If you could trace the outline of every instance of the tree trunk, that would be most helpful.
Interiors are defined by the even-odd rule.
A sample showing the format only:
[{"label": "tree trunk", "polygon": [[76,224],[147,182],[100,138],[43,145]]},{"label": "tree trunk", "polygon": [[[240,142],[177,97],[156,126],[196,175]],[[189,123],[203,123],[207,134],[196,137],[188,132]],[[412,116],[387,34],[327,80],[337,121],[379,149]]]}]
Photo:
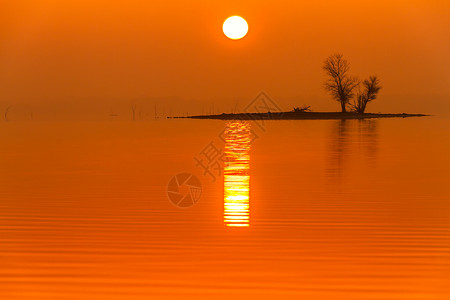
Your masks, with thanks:
[{"label": "tree trunk", "polygon": [[361,114],[364,114],[366,108],[366,104],[368,103],[363,103],[361,111]]},{"label": "tree trunk", "polygon": [[346,105],[344,101],[341,101],[341,108],[343,113],[347,112],[346,111]]}]

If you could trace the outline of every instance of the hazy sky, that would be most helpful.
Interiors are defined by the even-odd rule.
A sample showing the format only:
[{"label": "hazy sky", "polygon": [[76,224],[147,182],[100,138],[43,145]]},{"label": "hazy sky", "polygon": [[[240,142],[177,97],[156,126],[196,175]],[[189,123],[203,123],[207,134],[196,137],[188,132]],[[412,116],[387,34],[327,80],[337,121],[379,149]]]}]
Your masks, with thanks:
[{"label": "hazy sky", "polygon": [[[295,105],[309,104],[316,110],[339,110],[339,104],[331,100],[323,89],[324,74],[321,68],[324,58],[335,52],[342,52],[351,63],[353,74],[365,78],[372,74],[380,76],[383,87],[379,99],[368,107],[368,111],[401,112],[450,112],[450,1],[444,0],[402,1],[383,0],[377,1],[324,0],[314,1],[135,1],[56,0],[24,1],[2,1],[0,12],[0,110],[7,106],[41,110],[58,107],[79,112],[85,107],[112,112],[134,101],[149,109],[156,103],[161,107],[169,103],[173,110],[187,110],[189,106],[206,109],[214,103],[216,109],[229,110],[237,104],[242,107],[260,91],[265,90],[286,110]],[[224,20],[231,15],[240,15],[248,21],[249,33],[244,39],[237,41],[228,40],[223,34],[221,26]]]}]

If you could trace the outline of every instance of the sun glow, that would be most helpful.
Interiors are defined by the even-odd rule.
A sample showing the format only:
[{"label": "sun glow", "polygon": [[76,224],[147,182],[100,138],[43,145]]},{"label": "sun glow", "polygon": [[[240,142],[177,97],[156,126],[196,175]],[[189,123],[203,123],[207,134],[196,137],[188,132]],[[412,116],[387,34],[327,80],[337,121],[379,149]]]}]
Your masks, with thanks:
[{"label": "sun glow", "polygon": [[231,39],[235,40],[242,39],[247,34],[248,30],[248,25],[246,21],[246,20],[239,16],[232,16],[225,20],[223,24],[223,31],[226,36]]},{"label": "sun glow", "polygon": [[225,148],[226,160],[224,168],[224,222],[226,226],[233,227],[249,227],[249,186],[250,178],[249,174],[250,126],[249,122],[230,122],[225,129]]}]

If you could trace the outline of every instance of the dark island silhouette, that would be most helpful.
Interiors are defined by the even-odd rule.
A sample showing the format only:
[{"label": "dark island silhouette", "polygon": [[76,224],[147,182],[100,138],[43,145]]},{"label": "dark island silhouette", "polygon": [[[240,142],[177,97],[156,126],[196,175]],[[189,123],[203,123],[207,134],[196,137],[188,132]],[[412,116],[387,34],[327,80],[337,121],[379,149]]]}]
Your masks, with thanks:
[{"label": "dark island silhouette", "polygon": [[[365,113],[367,105],[376,99],[382,87],[378,76],[374,75],[362,81],[358,77],[349,75],[350,66],[349,62],[344,58],[342,54],[337,53],[329,56],[324,62],[322,67],[327,77],[324,83],[324,88],[331,96],[336,101],[340,104],[341,112],[312,112],[310,106],[296,107],[291,111],[286,112],[282,112],[275,103],[271,104],[276,108],[274,113],[264,101],[263,107],[267,110],[261,113],[261,109],[257,109],[258,112],[232,113],[225,113],[214,115],[197,115],[171,118],[217,119],[230,120],[288,120],[311,119],[321,120],[332,119],[362,119],[408,117],[416,117],[429,116],[424,114],[392,113]],[[350,107],[350,111],[346,110]]]},{"label": "dark island silhouette", "polygon": [[191,116],[169,117],[167,118],[181,118],[204,119],[238,120],[320,120],[343,119],[362,119],[385,118],[396,118],[417,117],[430,116],[425,114],[412,114],[402,113],[398,114],[388,113],[363,113],[365,114],[350,112],[343,113],[341,112],[311,112],[307,111],[303,112],[293,111],[281,112],[273,113],[269,112],[263,113],[225,113],[213,115],[195,115]]}]

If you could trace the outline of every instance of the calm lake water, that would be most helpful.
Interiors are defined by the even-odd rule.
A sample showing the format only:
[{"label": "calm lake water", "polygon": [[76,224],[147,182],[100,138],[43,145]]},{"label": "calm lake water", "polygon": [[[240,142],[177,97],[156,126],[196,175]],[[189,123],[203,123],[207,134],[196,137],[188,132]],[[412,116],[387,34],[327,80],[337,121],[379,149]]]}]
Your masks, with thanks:
[{"label": "calm lake water", "polygon": [[[232,298],[287,299],[450,299],[450,119],[439,117],[368,120],[288,121],[243,124],[213,120],[162,120],[135,122],[0,122],[0,299],[226,299]],[[172,177],[180,173],[192,173],[201,183],[201,193],[192,194],[196,204],[190,207],[178,207],[169,200],[167,186]],[[184,186],[180,194],[190,192]]]}]

